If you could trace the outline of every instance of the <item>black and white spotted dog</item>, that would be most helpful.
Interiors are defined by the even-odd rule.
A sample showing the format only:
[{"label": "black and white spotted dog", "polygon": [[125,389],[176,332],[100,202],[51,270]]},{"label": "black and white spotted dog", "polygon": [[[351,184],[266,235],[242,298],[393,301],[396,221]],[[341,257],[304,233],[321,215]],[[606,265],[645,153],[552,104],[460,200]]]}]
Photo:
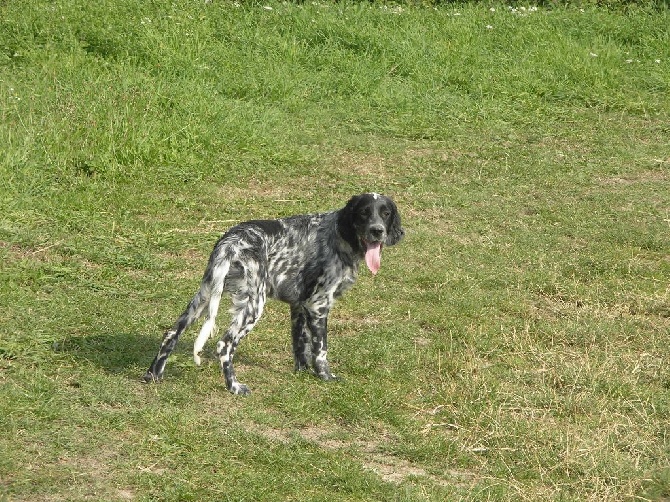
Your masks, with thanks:
[{"label": "black and white spotted dog", "polygon": [[181,334],[206,312],[207,318],[195,342],[193,352],[196,364],[200,364],[200,353],[213,332],[220,299],[224,291],[232,296],[232,322],[217,345],[217,353],[228,390],[235,394],[249,394],[249,387],[237,381],[232,363],[235,350],[242,338],[249,333],[260,317],[267,297],[276,298],[290,305],[293,349],[296,371],[308,369],[310,356],[313,372],[324,381],[338,378],[331,373],[327,359],[327,318],[334,301],[355,283],[360,261],[364,259],[371,272],[375,275],[380,267],[382,247],[397,244],[404,235],[400,217],[395,204],[390,198],[374,193],[353,196],[344,208],[326,213],[293,216],[275,220],[256,220],[239,224],[223,235],[213,249],[199,289],[173,327],[166,332],[158,353],[144,377],[146,383],[162,379],[167,358],[174,349]]}]

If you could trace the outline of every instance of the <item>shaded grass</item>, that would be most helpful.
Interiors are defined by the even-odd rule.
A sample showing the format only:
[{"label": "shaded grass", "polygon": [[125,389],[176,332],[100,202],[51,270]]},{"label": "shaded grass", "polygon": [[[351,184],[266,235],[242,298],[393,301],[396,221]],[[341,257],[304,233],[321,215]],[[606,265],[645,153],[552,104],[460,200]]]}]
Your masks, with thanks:
[{"label": "shaded grass", "polygon": [[[662,500],[668,497],[668,275],[668,12],[547,9],[514,12],[503,6],[445,6],[437,9],[371,4],[229,4],[61,1],[2,4],[0,27],[0,195],[0,305],[4,305],[0,341],[1,496],[14,500],[483,500]],[[404,216],[407,240],[386,252],[380,276],[362,275],[356,288],[339,302],[330,321],[332,365],[346,379],[342,385],[323,385],[306,375],[292,375],[286,306],[274,303],[239,352],[239,375],[255,392],[244,400],[226,394],[213,357],[198,369],[191,364],[188,335],[169,363],[166,381],[154,387],[137,383],[157,347],[161,330],[170,324],[196,288],[209,251],[220,232],[237,221],[330,209],[365,189],[393,194]]]}]

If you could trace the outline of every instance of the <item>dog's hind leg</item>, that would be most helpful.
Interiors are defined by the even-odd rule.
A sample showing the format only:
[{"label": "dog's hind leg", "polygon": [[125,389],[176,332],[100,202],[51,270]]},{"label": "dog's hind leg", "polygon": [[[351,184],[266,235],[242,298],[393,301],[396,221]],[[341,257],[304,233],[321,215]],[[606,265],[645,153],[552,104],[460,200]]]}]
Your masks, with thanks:
[{"label": "dog's hind leg", "polygon": [[193,298],[186,309],[181,315],[172,328],[168,330],[165,334],[157,354],[143,378],[144,382],[150,382],[159,380],[162,378],[167,359],[175,347],[181,334],[194,322],[200,318],[205,308],[210,303],[210,292],[204,283]]},{"label": "dog's hind leg", "polygon": [[222,371],[228,390],[234,394],[246,395],[250,393],[249,387],[237,381],[233,364],[234,351],[240,342],[252,329],[262,314],[266,298],[265,287],[261,285],[250,294],[237,293],[233,295],[232,322],[222,339],[217,344],[217,353],[219,357]]}]

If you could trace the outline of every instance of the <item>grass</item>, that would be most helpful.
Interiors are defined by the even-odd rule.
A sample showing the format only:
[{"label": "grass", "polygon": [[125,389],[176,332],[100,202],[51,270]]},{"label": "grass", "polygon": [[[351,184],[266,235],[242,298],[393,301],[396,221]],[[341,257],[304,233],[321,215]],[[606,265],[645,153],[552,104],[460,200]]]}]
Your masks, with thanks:
[{"label": "grass", "polygon": [[[429,7],[368,3],[269,3],[32,0],[0,3],[0,310],[0,500],[668,500],[670,496],[669,254],[670,196],[670,43],[668,10],[572,8],[512,9],[498,3]],[[160,385],[139,384],[163,334],[195,291],[213,242],[233,222],[339,208],[351,194],[371,190],[393,195],[402,212],[408,236],[400,246],[386,251],[379,276],[362,273],[357,286],[338,303],[331,318],[331,366],[345,381],[329,385],[292,371],[286,306],[270,302],[262,320],[238,351],[238,375],[254,392],[247,400],[227,394],[213,357],[196,369],[189,353],[195,329],[182,341]]]}]

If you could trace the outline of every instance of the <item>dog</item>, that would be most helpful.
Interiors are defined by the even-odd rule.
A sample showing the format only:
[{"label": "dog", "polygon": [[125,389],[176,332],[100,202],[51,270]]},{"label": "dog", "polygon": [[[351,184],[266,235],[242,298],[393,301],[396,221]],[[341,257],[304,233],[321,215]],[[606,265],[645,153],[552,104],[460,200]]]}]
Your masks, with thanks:
[{"label": "dog", "polygon": [[308,370],[310,366],[315,375],[326,381],[339,379],[330,370],[327,358],[327,318],[336,298],[352,287],[357,278],[359,265],[363,259],[373,275],[380,269],[382,247],[396,245],[404,236],[400,214],[391,198],[375,193],[367,193],[352,197],[343,208],[325,213],[292,216],[274,220],[254,220],[241,223],[227,231],[214,246],[199,289],[172,328],[165,333],[158,352],[143,378],[146,383],[162,379],[167,359],[175,347],[181,334],[205,313],[207,317],[194,344],[193,354],[196,365],[200,365],[200,353],[213,331],[221,297],[224,291],[232,297],[232,322],[215,348],[227,388],[232,394],[247,395],[251,390],[236,379],[233,357],[238,344],[252,329],[262,314],[267,297],[275,298],[289,304],[291,313],[292,347],[296,371]]}]

